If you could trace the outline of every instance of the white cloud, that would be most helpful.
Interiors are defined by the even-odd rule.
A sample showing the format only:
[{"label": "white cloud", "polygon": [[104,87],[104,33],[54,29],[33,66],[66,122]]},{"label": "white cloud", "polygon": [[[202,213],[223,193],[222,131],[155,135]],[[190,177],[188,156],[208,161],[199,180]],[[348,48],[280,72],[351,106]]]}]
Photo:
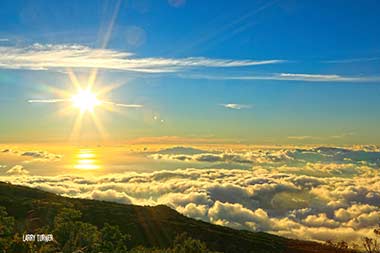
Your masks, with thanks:
[{"label": "white cloud", "polygon": [[251,210],[238,203],[232,203],[216,201],[212,208],[209,209],[208,214],[210,221],[219,224],[228,225],[228,226],[237,228],[248,227],[255,231],[260,231],[269,227],[269,218],[267,213],[262,209]]},{"label": "white cloud", "polygon": [[68,101],[65,99],[31,99],[27,101],[29,102],[27,103],[55,103]]},{"label": "white cloud", "polygon": [[326,213],[319,213],[321,214],[314,215],[310,215],[308,216],[304,219],[302,221],[303,224],[313,227],[322,227],[335,228],[340,226],[340,224],[339,222],[334,220],[327,217]]},{"label": "white cloud", "polygon": [[[171,152],[170,148],[164,152],[149,153],[148,157],[158,160],[174,160],[186,162],[224,163],[240,164],[244,165],[276,165],[275,169],[278,171],[291,172],[309,172],[317,170],[309,167],[317,166],[320,172],[331,173],[343,173],[355,174],[355,172],[360,172],[368,167],[380,166],[380,150],[378,146],[372,145],[361,146],[345,147],[344,148],[323,146],[318,147],[300,148],[295,147],[291,148],[274,147],[270,148],[255,148],[246,150],[234,151],[230,150],[220,151],[205,151],[199,150],[195,153],[187,153],[186,150],[176,150]],[[285,164],[285,168],[280,166]]]},{"label": "white cloud", "polygon": [[339,75],[333,74],[334,75],[318,74],[309,74],[289,73],[281,73],[278,75],[281,79],[282,78],[290,80],[300,80],[319,81],[331,81],[344,80],[345,78]]},{"label": "white cloud", "polygon": [[133,53],[108,49],[98,49],[76,44],[34,44],[27,47],[20,47],[4,46],[0,47],[0,53],[2,56],[0,60],[0,68],[19,69],[41,70],[69,68],[69,67],[78,68],[95,68],[116,70],[146,72],[156,73],[165,72],[175,72],[183,69],[205,67],[239,67],[280,63],[284,60],[243,60],[221,59],[213,59],[201,57],[191,57],[178,59],[172,58],[135,58]]},{"label": "white cloud", "polygon": [[[4,181],[38,188],[71,197],[87,198],[143,205],[152,205],[165,204],[188,216],[221,225],[256,231],[264,231],[299,239],[324,240],[344,240],[351,241],[358,240],[363,236],[368,236],[380,221],[380,175],[378,164],[371,167],[362,164],[363,160],[375,162],[379,155],[377,146],[356,146],[351,148],[329,147],[265,149],[250,150],[238,153],[251,161],[271,161],[272,163],[250,165],[251,169],[214,169],[210,168],[166,170],[144,173],[128,172],[120,174],[109,174],[101,176],[64,175],[56,176],[33,176],[21,177],[17,174],[10,173],[0,177],[0,181]],[[158,155],[180,155],[181,152],[192,159],[198,155],[216,155],[220,159],[229,153],[201,153],[207,151],[178,147],[164,150]],[[348,163],[344,158],[351,158]]]},{"label": "white cloud", "polygon": [[225,163],[248,164],[253,164],[272,163],[283,162],[289,160],[293,160],[291,154],[286,151],[282,150],[274,150],[266,152],[254,152],[250,151],[246,152],[233,152],[229,151],[223,152],[209,153],[191,154],[193,155],[185,154],[162,154],[158,153],[149,155],[149,157],[158,160],[172,160],[187,161],[196,162],[219,163]]},{"label": "white cloud", "polygon": [[380,82],[380,76],[345,75],[333,74],[318,74],[296,73],[275,73],[277,74],[257,75],[244,75],[239,76],[235,75],[225,76],[221,75],[199,74],[180,74],[177,76],[184,78],[198,79],[221,80],[244,80],[248,81],[253,80],[264,80],[287,81],[293,81],[316,82]]},{"label": "white cloud", "polygon": [[22,165],[16,165],[14,166],[10,169],[6,171],[6,174],[17,175],[28,175],[29,173],[29,171],[25,169],[24,168]]},{"label": "white cloud", "polygon": [[363,62],[376,61],[380,60],[380,57],[369,57],[367,58],[359,58],[343,59],[333,60],[321,61],[324,63],[352,63]]},{"label": "white cloud", "polygon": [[[334,177],[324,178],[273,172],[261,175],[255,175],[252,170],[202,169],[184,169],[171,171],[161,171],[149,173],[129,173],[92,177],[66,175],[53,177],[31,176],[26,177],[12,176],[0,177],[0,180],[34,187],[71,197],[78,197],[144,205],[165,204],[188,216],[217,224],[256,231],[265,231],[298,238],[319,240],[336,238],[343,239],[358,239],[378,224],[380,216],[380,198],[375,199],[367,194],[371,192],[380,193],[380,176],[373,177],[341,178]],[[307,204],[306,209],[295,203]],[[341,231],[342,235],[338,236],[333,230]],[[330,204],[339,201],[339,205]]]},{"label": "white cloud", "polygon": [[207,218],[208,210],[208,206],[204,205],[199,205],[192,203],[190,203],[185,206],[186,207],[180,206],[179,205],[176,209],[176,210],[184,215],[197,219],[208,221],[208,216]]},{"label": "white cloud", "polygon": [[248,109],[253,107],[250,105],[244,104],[240,104],[230,103],[228,104],[222,104],[220,105],[226,108],[239,110],[242,109]]},{"label": "white cloud", "polygon": [[286,138],[293,140],[318,140],[320,141],[325,140],[323,141],[334,139],[341,139],[352,136],[355,134],[351,132],[349,133],[343,133],[335,135],[327,136],[311,136],[309,135],[289,136]]},{"label": "white cloud", "polygon": [[318,139],[318,137],[310,136],[288,136],[288,139],[297,140],[309,140]]},{"label": "white cloud", "polygon": [[125,193],[116,191],[112,189],[107,189],[109,190],[102,191],[96,190],[91,192],[87,197],[87,198],[100,200],[114,202],[125,204],[131,204],[132,202],[132,200],[130,196],[129,196]]}]

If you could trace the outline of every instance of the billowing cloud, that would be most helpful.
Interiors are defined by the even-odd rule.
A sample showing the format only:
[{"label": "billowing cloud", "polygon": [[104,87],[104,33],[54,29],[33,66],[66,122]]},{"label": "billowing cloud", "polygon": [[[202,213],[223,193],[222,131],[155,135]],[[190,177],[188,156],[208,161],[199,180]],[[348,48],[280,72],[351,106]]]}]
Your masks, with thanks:
[{"label": "billowing cloud", "polygon": [[106,201],[116,202],[126,204],[131,204],[132,202],[131,198],[125,193],[116,191],[112,189],[108,189],[104,191],[98,190],[92,191],[88,196],[84,196],[91,199],[103,200]]},{"label": "billowing cloud", "polygon": [[249,165],[254,164],[271,163],[275,163],[289,161],[295,159],[291,156],[293,155],[293,151],[285,150],[281,149],[263,150],[258,150],[242,152],[224,151],[225,152],[217,151],[212,152],[208,151],[197,150],[198,152],[191,153],[185,152],[179,152],[176,150],[172,153],[170,149],[151,154],[150,153],[149,157],[156,160],[174,160],[192,162],[220,163],[228,163],[245,164]]},{"label": "billowing cloud", "polygon": [[208,214],[211,222],[222,225],[226,225],[232,227],[239,228],[246,227],[256,231],[264,230],[269,227],[270,220],[268,216],[267,212],[260,208],[253,210],[246,208],[242,205],[238,203],[232,203],[216,201],[214,205],[210,208]]},{"label": "billowing cloud", "polygon": [[17,175],[28,175],[29,173],[29,171],[25,169],[24,168],[22,165],[16,165],[14,166],[8,170],[7,169],[6,174]]},{"label": "billowing cloud", "polygon": [[[368,178],[322,178],[273,173],[255,175],[254,168],[250,170],[196,169],[189,169],[148,173],[128,173],[89,178],[71,175],[52,177],[33,176],[23,177],[4,176],[0,180],[34,187],[71,197],[78,197],[144,205],[165,204],[188,216],[221,225],[242,229],[248,229],[254,231],[266,231],[296,238],[320,240],[337,239],[357,240],[362,236],[367,235],[379,222],[380,213],[379,206],[380,202],[379,191],[380,176]],[[335,232],[342,231],[341,235]]]},{"label": "billowing cloud", "polygon": [[[184,152],[171,152],[168,150],[165,152],[157,152],[149,155],[150,158],[158,160],[174,160],[188,162],[226,163],[258,165],[262,164],[271,165],[276,165],[276,170],[281,171],[306,172],[315,170],[309,166],[318,166],[319,171],[324,172],[333,172],[338,173],[349,172],[353,172],[360,169],[365,169],[365,166],[380,166],[380,151],[378,146],[358,146],[341,148],[339,147],[328,147],[292,148],[274,148],[262,149],[258,148],[245,151],[215,151],[211,153],[208,151],[202,151],[191,154]],[[315,162],[322,159],[321,163]],[[286,165],[284,168],[279,165]]]},{"label": "billowing cloud", "polygon": [[270,59],[272,60],[243,60],[221,59],[213,59],[201,57],[191,57],[178,59],[170,58],[135,58],[133,53],[108,49],[91,48],[87,46],[75,44],[37,44],[25,47],[1,46],[0,53],[2,56],[0,60],[0,68],[40,70],[74,68],[95,68],[125,71],[150,72],[152,73],[169,72],[175,72],[183,69],[205,67],[239,67],[280,63],[284,60]]},{"label": "billowing cloud", "polygon": [[36,159],[45,160],[49,160],[51,161],[56,160],[60,160],[62,157],[62,155],[53,154],[45,151],[28,151],[20,153],[21,156],[31,157]]},{"label": "billowing cloud", "polygon": [[265,231],[288,237],[321,241],[328,240],[343,240],[352,241],[359,240],[363,236],[369,236],[380,221],[380,193],[379,150],[377,146],[357,146],[353,147],[326,147],[258,149],[233,153],[243,155],[237,158],[232,158],[225,155],[233,152],[216,152],[186,147],[176,147],[159,151],[152,155],[171,156],[184,156],[194,160],[201,155],[208,160],[223,159],[230,161],[235,159],[249,159],[248,168],[244,169],[190,168],[186,169],[164,170],[147,173],[127,172],[120,174],[110,174],[99,176],[65,175],[55,176],[32,176],[22,177],[9,173],[0,177],[0,181],[4,181],[34,187],[66,196],[145,205],[167,205],[187,216],[216,224],[254,231]]}]

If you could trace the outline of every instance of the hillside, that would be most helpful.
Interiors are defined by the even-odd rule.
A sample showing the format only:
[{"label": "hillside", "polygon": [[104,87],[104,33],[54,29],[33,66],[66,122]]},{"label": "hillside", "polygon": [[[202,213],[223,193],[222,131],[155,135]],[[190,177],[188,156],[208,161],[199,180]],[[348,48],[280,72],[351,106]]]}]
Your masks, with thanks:
[{"label": "hillside", "polygon": [[31,188],[12,185],[0,182],[0,206],[5,207],[9,215],[15,218],[18,232],[22,233],[26,231],[32,233],[43,226],[51,226],[56,215],[62,208],[69,208],[80,210],[83,215],[81,221],[90,223],[100,228],[106,223],[119,226],[121,231],[132,236],[127,248],[131,248],[141,245],[148,247],[166,248],[170,246],[176,236],[184,232],[193,238],[205,242],[209,249],[224,252],[290,252],[295,253],[322,252],[339,252],[334,249],[312,242],[292,240],[262,232],[256,233],[238,230],[211,224],[185,217],[169,207],[163,206],[150,207],[146,206],[126,205],[101,201],[81,199],[73,199],[59,196],[54,194]]}]

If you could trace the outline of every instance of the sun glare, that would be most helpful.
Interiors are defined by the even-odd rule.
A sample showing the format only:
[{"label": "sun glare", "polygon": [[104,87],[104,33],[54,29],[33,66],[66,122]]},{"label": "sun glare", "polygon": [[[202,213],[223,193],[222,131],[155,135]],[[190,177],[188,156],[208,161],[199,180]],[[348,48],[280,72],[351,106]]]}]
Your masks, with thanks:
[{"label": "sun glare", "polygon": [[72,102],[74,106],[84,112],[85,111],[93,111],[93,108],[101,103],[97,98],[96,95],[89,90],[80,90],[77,94],[72,97]]},{"label": "sun glare", "polygon": [[[105,94],[120,86],[119,84],[109,84],[94,92],[93,88],[96,78],[97,71],[96,69],[91,72],[86,82],[86,86],[82,85],[75,74],[70,68],[67,72],[72,85],[77,92],[72,94],[69,90],[53,89],[61,96],[57,98],[41,99],[31,99],[27,101],[30,103],[70,103],[69,108],[65,106],[61,111],[62,113],[71,112],[73,107],[79,111],[74,121],[70,139],[74,140],[80,138],[80,133],[82,124],[84,117],[91,118],[98,131],[103,139],[107,139],[107,133],[94,109],[97,107],[110,111],[116,112],[123,108],[140,108],[144,106],[137,104],[127,104],[104,100]],[[93,165],[88,165],[89,169]]]},{"label": "sun glare", "polygon": [[98,161],[96,153],[94,150],[90,149],[80,149],[77,155],[76,156],[76,160],[74,166],[75,169],[84,170],[94,170],[101,169],[101,165],[99,163],[99,159]]}]

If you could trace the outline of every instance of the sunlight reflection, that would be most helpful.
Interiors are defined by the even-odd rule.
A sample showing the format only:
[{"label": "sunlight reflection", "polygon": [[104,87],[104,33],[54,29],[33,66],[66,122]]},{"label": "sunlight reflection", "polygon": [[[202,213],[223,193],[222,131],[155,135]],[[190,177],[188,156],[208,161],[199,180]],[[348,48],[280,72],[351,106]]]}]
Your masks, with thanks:
[{"label": "sunlight reflection", "polygon": [[76,156],[74,168],[76,169],[87,170],[92,170],[101,169],[101,164],[100,166],[99,161],[97,158],[95,151],[91,149],[80,149]]}]

